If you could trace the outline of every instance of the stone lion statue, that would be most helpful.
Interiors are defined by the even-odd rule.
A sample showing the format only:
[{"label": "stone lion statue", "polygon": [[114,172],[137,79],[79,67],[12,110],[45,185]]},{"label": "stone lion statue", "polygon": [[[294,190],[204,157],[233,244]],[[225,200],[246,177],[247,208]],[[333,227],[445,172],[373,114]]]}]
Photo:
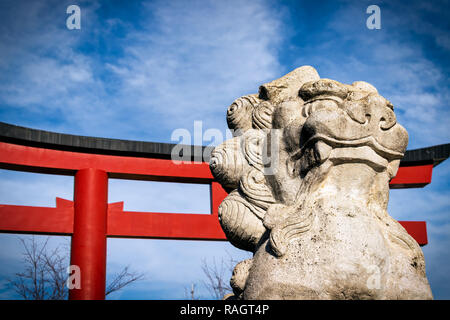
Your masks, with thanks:
[{"label": "stone lion statue", "polygon": [[276,80],[261,86],[258,93],[241,97],[234,101],[227,111],[227,123],[233,134],[233,138],[216,147],[211,156],[210,167],[214,176],[229,194],[219,206],[219,219],[227,238],[236,247],[253,252],[253,258],[236,264],[231,281],[235,299],[432,299],[432,294],[426,277],[424,256],[418,244],[395,219],[388,215],[389,181],[395,176],[408,143],[408,133],[396,120],[393,105],[379,94],[371,84],[359,81],[349,85],[328,79],[321,79],[315,69],[309,66],[303,66]]}]

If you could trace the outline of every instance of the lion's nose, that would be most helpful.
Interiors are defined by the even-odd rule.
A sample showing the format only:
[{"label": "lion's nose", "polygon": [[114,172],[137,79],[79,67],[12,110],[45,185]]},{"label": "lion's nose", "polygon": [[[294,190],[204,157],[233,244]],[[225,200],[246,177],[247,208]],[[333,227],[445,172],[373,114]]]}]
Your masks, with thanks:
[{"label": "lion's nose", "polygon": [[366,99],[345,104],[345,110],[350,117],[355,121],[374,130],[381,130],[385,131],[391,129],[396,123],[396,117],[393,110],[392,104],[381,96],[375,95],[369,95]]}]

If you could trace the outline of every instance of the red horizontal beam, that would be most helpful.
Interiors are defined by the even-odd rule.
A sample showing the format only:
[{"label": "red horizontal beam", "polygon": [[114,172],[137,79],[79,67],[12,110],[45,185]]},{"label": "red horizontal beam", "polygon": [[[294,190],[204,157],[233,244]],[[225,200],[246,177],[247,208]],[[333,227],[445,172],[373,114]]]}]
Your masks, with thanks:
[{"label": "red horizontal beam", "polygon": [[[166,213],[138,212],[127,212],[113,207],[108,209],[107,232],[107,236],[116,237],[151,238],[178,239],[205,240],[227,240],[218,221],[217,215],[207,214],[188,214]],[[74,211],[73,207],[63,208],[35,207],[28,206],[0,205],[0,232],[39,234],[52,234],[71,235],[73,232],[73,215]]]},{"label": "red horizontal beam", "polygon": [[399,221],[399,222],[406,230],[418,243],[418,244],[422,246],[428,244],[427,231],[426,226],[426,222],[424,221]]},{"label": "red horizontal beam", "polygon": [[410,166],[400,167],[398,171],[396,176],[390,181],[390,188],[412,188],[423,187],[431,182],[432,177],[433,165],[429,164],[430,165],[414,166]]},{"label": "red horizontal beam", "polygon": [[73,203],[74,202],[58,198],[56,200],[56,208],[8,205],[0,205],[0,232],[34,233],[53,234],[62,234],[69,235],[73,233],[73,218],[74,214]]},{"label": "red horizontal beam", "polygon": [[176,180],[189,182],[190,178],[194,183],[198,180],[212,181],[213,177],[210,171],[208,163],[201,162],[181,163],[177,163],[171,160],[148,158],[118,156],[73,152],[25,146],[0,142],[0,163],[12,166],[17,166],[33,168],[45,172],[50,169],[76,171],[86,168],[93,168],[101,170],[111,174],[115,177],[142,176],[166,178]]},{"label": "red horizontal beam", "polygon": [[107,235],[111,237],[153,238],[168,239],[207,240],[226,240],[226,237],[221,228],[216,216],[208,214],[187,214],[165,213],[132,212],[122,211],[108,211],[108,220]]}]

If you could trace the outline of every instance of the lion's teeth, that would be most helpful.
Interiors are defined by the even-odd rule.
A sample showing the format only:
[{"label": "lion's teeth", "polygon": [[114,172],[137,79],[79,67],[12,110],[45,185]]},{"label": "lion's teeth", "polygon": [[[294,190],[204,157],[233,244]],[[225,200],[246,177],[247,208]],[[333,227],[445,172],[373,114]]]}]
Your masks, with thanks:
[{"label": "lion's teeth", "polygon": [[319,140],[320,141],[317,141],[314,147],[314,152],[316,160],[317,161],[320,163],[321,163],[328,159],[329,156],[333,148],[324,142]]}]

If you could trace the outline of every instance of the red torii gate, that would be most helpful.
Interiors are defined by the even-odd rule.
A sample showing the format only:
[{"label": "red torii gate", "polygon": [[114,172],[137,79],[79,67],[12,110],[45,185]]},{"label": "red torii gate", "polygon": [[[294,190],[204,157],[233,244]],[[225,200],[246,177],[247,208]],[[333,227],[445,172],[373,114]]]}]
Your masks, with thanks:
[{"label": "red torii gate", "polygon": [[[113,237],[202,240],[227,240],[218,222],[218,206],[227,194],[211,175],[207,159],[202,158],[189,164],[184,163],[176,164],[170,159],[174,144],[168,144],[87,137],[61,134],[15,126],[0,122],[0,168],[13,170],[74,176],[74,201],[56,198],[56,208],[8,205],[0,205],[0,232],[59,235],[68,235],[72,236],[71,247],[71,265],[79,265],[81,272],[81,288],[69,290],[69,299],[97,300],[105,298],[106,262],[106,238]],[[211,214],[189,214],[142,212],[129,212],[123,210],[123,202],[107,204],[108,178],[172,182],[209,184],[211,192]],[[427,148],[407,151],[396,177],[390,181],[390,188],[422,187],[431,182],[433,167],[449,157],[450,144]],[[399,221],[421,246],[427,244],[426,222],[422,221]],[[205,147],[189,146],[192,155],[203,154]]]}]

